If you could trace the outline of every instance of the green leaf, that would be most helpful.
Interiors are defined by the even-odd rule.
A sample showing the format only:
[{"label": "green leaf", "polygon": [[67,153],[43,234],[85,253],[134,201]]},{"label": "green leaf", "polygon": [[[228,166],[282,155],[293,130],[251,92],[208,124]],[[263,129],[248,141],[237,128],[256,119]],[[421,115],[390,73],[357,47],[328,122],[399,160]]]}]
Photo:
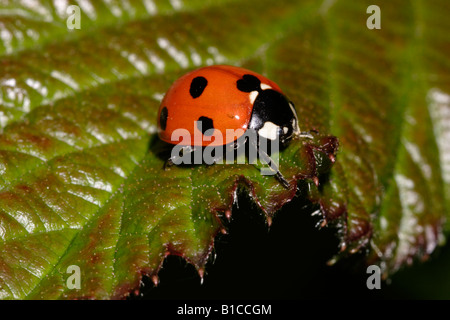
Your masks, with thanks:
[{"label": "green leaf", "polygon": [[[115,19],[120,7],[106,7],[112,10],[106,15],[104,8],[94,8],[99,2],[84,2],[85,6],[90,3],[93,11],[81,18],[89,22],[79,30],[67,31],[57,7],[48,2],[33,8],[16,8],[5,15],[15,22],[4,29],[15,35],[15,41],[4,43],[2,85],[2,133],[0,140],[3,170],[0,198],[1,253],[0,258],[0,290],[2,298],[52,299],[57,298],[121,298],[138,286],[142,272],[155,277],[166,254],[181,255],[202,271],[212,248],[215,234],[226,231],[223,217],[231,211],[239,185],[250,193],[268,218],[295,195],[297,179],[309,179],[309,184],[321,172],[329,169],[337,147],[336,138],[319,135],[312,141],[294,141],[281,160],[284,175],[292,182],[288,191],[273,177],[261,175],[257,165],[227,165],[162,168],[166,159],[159,156],[160,143],[155,135],[155,119],[161,96],[176,78],[196,65],[235,60],[237,64],[281,30],[282,21],[296,5],[265,16],[274,27],[272,35],[261,33],[256,25],[263,6],[245,17],[256,27],[236,26],[235,32],[242,33],[241,44],[236,43],[233,34],[221,28],[214,29],[208,34],[199,34],[194,30],[202,30],[219,18],[231,21],[237,12],[250,12],[251,4],[225,5],[204,5],[200,11],[191,12],[194,8],[185,7],[179,12],[158,7],[158,15],[152,16],[153,10],[143,16],[142,4],[132,4],[134,9]],[[15,27],[20,19],[35,21],[41,12],[51,12],[52,25],[31,43],[23,41]],[[81,289],[73,290],[66,284],[68,266],[79,266],[81,273]],[[261,38],[248,43],[251,33]],[[63,37],[65,41],[54,41],[54,37]],[[97,16],[95,21],[87,20],[92,15]],[[50,19],[46,13],[41,19]]]},{"label": "green leaf", "polygon": [[[67,29],[67,10],[59,1],[43,1],[1,3],[0,7],[0,269],[0,299],[23,299],[122,298],[138,287],[142,273],[155,278],[166,254],[181,255],[202,272],[218,232],[224,233],[237,188],[249,193],[270,223],[275,212],[294,197],[296,181],[301,180],[299,193],[318,203],[325,223],[336,225],[342,248],[336,259],[366,248],[369,263],[379,263],[388,275],[415,258],[426,258],[442,240],[450,204],[449,128],[450,92],[448,74],[449,23],[445,15],[448,6],[445,1],[385,1],[381,2],[382,29],[370,31],[366,26],[368,1],[174,1],[72,2],[81,7],[81,29]],[[198,66],[223,63],[242,66],[259,72],[276,81],[296,105],[302,130],[318,130],[313,140],[295,140],[280,155],[280,169],[292,185],[288,191],[273,177],[261,175],[257,167],[249,165],[223,165],[164,168],[154,122],[160,99],[175,79]],[[67,268],[74,264],[81,268],[81,289],[69,289]],[[337,141],[330,134],[339,137],[339,152],[336,157]],[[318,189],[315,184],[316,177],[321,178]],[[335,156],[337,161],[328,175]]]}]

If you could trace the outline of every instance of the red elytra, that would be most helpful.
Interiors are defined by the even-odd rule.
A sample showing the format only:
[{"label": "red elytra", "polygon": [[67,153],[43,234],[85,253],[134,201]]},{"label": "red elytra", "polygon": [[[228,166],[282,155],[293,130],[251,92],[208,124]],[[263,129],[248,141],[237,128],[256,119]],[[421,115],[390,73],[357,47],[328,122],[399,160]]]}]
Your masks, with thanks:
[{"label": "red elytra", "polygon": [[[231,143],[238,138],[249,128],[252,118],[256,118],[256,130],[262,129],[267,119],[259,119],[261,114],[255,114],[254,108],[256,100],[264,102],[262,108],[271,107],[269,101],[282,99],[273,106],[276,110],[271,111],[283,113],[283,108],[279,104],[290,104],[284,111],[283,121],[278,121],[280,128],[288,126],[290,135],[298,131],[298,121],[292,104],[285,97],[279,86],[267,78],[253,71],[238,67],[223,65],[215,65],[197,69],[186,74],[176,80],[167,92],[161,103],[158,114],[158,130],[160,139],[171,144],[178,144],[183,140],[185,145],[196,146],[216,146]],[[227,130],[236,130],[237,135],[227,135]],[[177,138],[171,135],[178,129],[185,129],[178,132]],[[272,96],[267,99],[256,99],[263,96],[262,92],[266,96]],[[216,139],[217,129],[220,133],[222,139]],[[198,122],[202,121],[202,125],[200,130]],[[197,138],[203,136],[203,140]],[[268,113],[265,109],[263,113]],[[285,133],[281,130],[281,134]]]}]

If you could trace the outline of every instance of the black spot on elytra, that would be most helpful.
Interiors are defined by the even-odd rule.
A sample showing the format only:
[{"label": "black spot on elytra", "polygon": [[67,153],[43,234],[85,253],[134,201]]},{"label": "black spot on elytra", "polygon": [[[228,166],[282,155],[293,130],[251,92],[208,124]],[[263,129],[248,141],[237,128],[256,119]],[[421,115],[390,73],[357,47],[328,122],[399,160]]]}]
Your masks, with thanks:
[{"label": "black spot on elytra", "polygon": [[161,110],[159,122],[160,122],[160,126],[162,130],[166,130],[168,115],[168,111],[167,107],[163,107],[163,109]]},{"label": "black spot on elytra", "polygon": [[199,76],[199,77],[194,78],[191,83],[189,92],[193,99],[200,97],[206,87],[208,83],[207,79],[203,77]]},{"label": "black spot on elytra", "polygon": [[238,90],[245,92],[259,91],[261,90],[260,86],[261,82],[258,78],[254,76],[249,74],[245,74],[242,78],[242,79],[237,80],[237,86]]},{"label": "black spot on elytra", "polygon": [[207,117],[202,116],[198,119],[197,124],[197,128],[201,131],[203,135],[210,136],[212,136],[213,133],[212,130],[209,132],[205,132],[210,129],[214,129],[213,122],[213,120]]}]

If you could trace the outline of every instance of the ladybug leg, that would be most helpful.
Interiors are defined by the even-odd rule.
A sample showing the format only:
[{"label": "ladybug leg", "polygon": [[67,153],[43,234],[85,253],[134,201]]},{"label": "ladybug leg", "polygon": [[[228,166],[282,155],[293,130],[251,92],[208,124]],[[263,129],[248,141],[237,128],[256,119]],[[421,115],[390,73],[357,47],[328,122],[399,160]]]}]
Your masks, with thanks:
[{"label": "ladybug leg", "polygon": [[271,157],[264,151],[260,148],[258,148],[259,155],[266,164],[271,164],[270,166],[272,170],[276,170],[276,171],[275,175],[278,181],[287,189],[291,188],[290,187],[290,184],[284,177],[279,170],[278,166],[277,165],[275,169],[272,167],[275,163]]},{"label": "ladybug leg", "polygon": [[290,185],[289,183],[284,177],[279,170],[278,170],[276,174],[276,177],[286,189],[289,189]]},{"label": "ladybug leg", "polygon": [[168,158],[165,162],[163,167],[165,171],[166,170],[172,166],[174,165],[173,158],[172,157],[170,158]]},{"label": "ladybug leg", "polygon": [[173,155],[165,161],[164,166],[163,165],[164,170],[166,170],[172,166],[176,164],[174,163],[179,161],[175,161],[182,157],[186,154],[189,153],[191,153],[196,149],[190,146],[186,146],[181,149],[183,154],[182,156],[178,155]]}]

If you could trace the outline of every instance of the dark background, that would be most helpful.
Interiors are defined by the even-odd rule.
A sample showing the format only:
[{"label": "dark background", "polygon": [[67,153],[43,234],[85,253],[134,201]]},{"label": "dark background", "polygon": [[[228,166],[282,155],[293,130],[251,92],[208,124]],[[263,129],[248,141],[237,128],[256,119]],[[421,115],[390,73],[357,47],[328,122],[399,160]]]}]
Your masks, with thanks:
[{"label": "dark background", "polygon": [[382,282],[380,290],[369,290],[366,285],[368,276],[364,263],[364,252],[342,260],[333,266],[327,266],[326,262],[338,251],[338,242],[334,228],[324,228],[320,230],[316,227],[319,217],[311,215],[317,208],[298,195],[275,215],[272,226],[268,229],[261,212],[247,197],[240,195],[238,207],[234,206],[232,220],[228,225],[228,235],[218,235],[215,241],[215,258],[211,258],[207,264],[203,285],[194,267],[178,256],[168,256],[159,274],[160,282],[156,288],[148,278],[143,279],[140,295],[131,299],[307,299],[450,299],[450,246],[437,249],[429,260],[424,263],[417,262],[411,267],[405,267],[386,281]]}]

